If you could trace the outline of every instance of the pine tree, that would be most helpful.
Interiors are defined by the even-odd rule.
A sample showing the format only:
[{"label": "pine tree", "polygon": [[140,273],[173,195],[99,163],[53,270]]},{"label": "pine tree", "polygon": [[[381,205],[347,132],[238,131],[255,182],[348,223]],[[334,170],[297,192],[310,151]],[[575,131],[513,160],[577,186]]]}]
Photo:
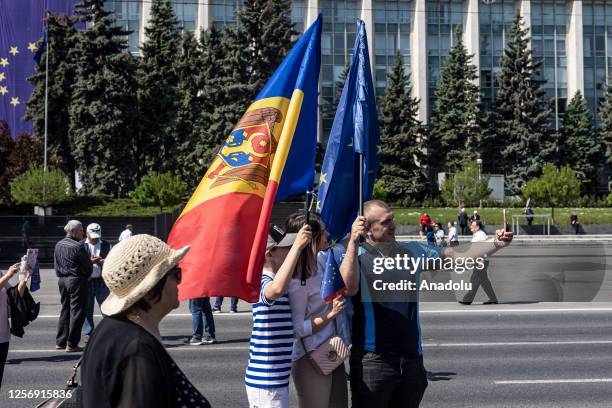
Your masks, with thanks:
[{"label": "pine tree", "polygon": [[528,29],[524,28],[522,17],[517,15],[510,30],[504,54],[500,62],[501,70],[497,78],[499,85],[495,106],[495,124],[496,134],[491,144],[498,153],[499,170],[503,170],[513,190],[518,193],[528,180],[539,175],[544,164],[553,160],[556,147],[555,137],[550,128],[549,121],[551,114],[550,104],[547,100],[544,84],[538,77],[538,72],[541,67],[541,62],[534,62],[529,44]]},{"label": "pine tree", "polygon": [[563,160],[563,164],[567,164],[575,170],[578,178],[581,180],[582,186],[581,190],[583,194],[595,194],[597,187],[597,174],[598,164],[601,163],[601,147],[597,133],[592,123],[592,119],[586,101],[580,91],[577,91],[575,95],[571,100],[566,110],[563,123],[561,150],[560,156]]},{"label": "pine tree", "polygon": [[179,170],[183,180],[191,186],[195,186],[201,177],[204,166],[200,162],[202,150],[202,126],[204,106],[204,96],[199,94],[202,86],[202,52],[198,43],[192,32],[186,30],[183,34],[181,45],[181,53],[176,65],[179,80],[177,89],[179,98],[179,103],[177,112],[174,138],[177,142],[177,162],[181,164]]},{"label": "pine tree", "polygon": [[[607,85],[605,91],[604,99],[599,112],[601,122],[601,126],[600,130],[603,152],[605,159],[606,168],[608,176],[612,175],[612,86]],[[611,78],[608,83],[612,80]]]},{"label": "pine tree", "polygon": [[381,179],[389,192],[387,198],[391,202],[404,205],[413,200],[419,201],[423,198],[426,187],[426,176],[422,167],[424,160],[422,141],[418,134],[422,123],[418,120],[419,99],[411,97],[412,89],[409,75],[405,73],[402,57],[398,51],[392,72],[388,75],[385,95],[381,97],[379,105],[381,138],[379,179]]},{"label": "pine tree", "polygon": [[291,19],[291,6],[289,0],[244,0],[241,8],[237,10],[237,17],[240,29],[240,34],[245,38],[241,41],[248,45],[243,51],[247,54],[249,62],[250,80],[256,90],[261,89],[265,83],[280,64],[293,45],[292,36],[296,34]]},{"label": "pine tree", "polygon": [[[32,121],[36,138],[44,139],[45,129],[45,96],[46,52],[49,52],[48,105],[48,140],[47,138],[49,162],[60,168],[68,175],[72,184],[74,179],[75,163],[69,133],[69,127],[70,119],[67,107],[71,105],[72,91],[76,67],[70,56],[70,51],[74,48],[76,39],[75,18],[48,13],[48,47],[37,65],[37,72],[28,80],[35,86],[29,101],[25,119]],[[37,47],[43,46],[41,41]]]},{"label": "pine tree", "polygon": [[76,44],[71,57],[76,65],[76,72],[70,109],[70,133],[73,140],[73,150],[84,192],[88,193],[101,192],[121,196],[126,195],[134,186],[134,164],[132,147],[134,135],[134,122],[137,116],[135,95],[136,91],[134,60],[126,50],[127,46],[125,39],[128,33],[115,25],[110,12],[104,11],[104,0],[86,0],[74,8],[80,22],[88,23],[89,27],[78,32]]},{"label": "pine tree", "polygon": [[479,101],[480,95],[479,88],[475,83],[477,76],[477,69],[471,62],[473,56],[469,55],[463,42],[461,29],[457,29],[455,35],[457,42],[451,49],[441,70],[436,91],[430,130],[434,149],[432,153],[442,163],[432,163],[438,170],[459,171],[462,161],[475,155],[473,151],[476,146],[480,133],[478,115],[479,117]]},{"label": "pine tree", "polygon": [[10,165],[9,159],[14,147],[15,143],[12,137],[8,123],[4,120],[0,120],[0,203],[9,201],[10,199],[9,173]]},{"label": "pine tree", "polygon": [[154,0],[151,6],[151,11],[149,23],[145,30],[146,39],[141,49],[141,62],[138,69],[138,105],[142,116],[139,128],[139,135],[136,143],[139,149],[138,161],[141,166],[140,176],[153,171],[162,172],[168,171],[175,172],[179,167],[176,161],[176,150],[177,142],[174,138],[175,134],[176,114],[179,102],[178,87],[179,78],[176,68],[176,62],[180,56],[180,48],[181,38],[176,17],[171,4],[165,0]]}]

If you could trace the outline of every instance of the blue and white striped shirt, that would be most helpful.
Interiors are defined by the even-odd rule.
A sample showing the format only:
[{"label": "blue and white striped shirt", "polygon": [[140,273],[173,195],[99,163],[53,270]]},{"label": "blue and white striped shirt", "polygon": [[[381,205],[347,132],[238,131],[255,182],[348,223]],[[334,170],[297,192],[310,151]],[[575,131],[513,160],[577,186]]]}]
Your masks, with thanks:
[{"label": "blue and white striped shirt", "polygon": [[253,305],[253,327],[250,344],[249,362],[246,369],[245,382],[247,386],[266,389],[284,387],[288,386],[291,367],[291,359],[294,334],[288,297],[286,293],[275,301],[268,300],[265,296],[265,286],[273,281],[274,275],[271,271],[264,270],[262,277],[260,296],[260,301]]}]

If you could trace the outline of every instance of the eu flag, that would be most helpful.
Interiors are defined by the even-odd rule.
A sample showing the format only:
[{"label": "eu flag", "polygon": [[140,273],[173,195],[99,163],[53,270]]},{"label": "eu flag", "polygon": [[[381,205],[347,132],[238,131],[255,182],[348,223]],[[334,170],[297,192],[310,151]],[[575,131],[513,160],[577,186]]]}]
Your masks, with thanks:
[{"label": "eu flag", "polygon": [[363,181],[363,201],[371,199],[375,179],[378,168],[378,149],[380,134],[377,118],[377,112],[368,51],[367,38],[364,21],[360,21],[349,70],[338,106],[330,134],[321,172],[317,208],[328,229],[331,241],[339,241],[348,233],[359,209],[359,154],[363,155],[364,160]]},{"label": "eu flag", "polygon": [[346,293],[346,287],[342,277],[336,260],[334,254],[333,247],[327,250],[324,272],[320,290],[321,297],[326,303],[330,303],[339,295]]},{"label": "eu flag", "polygon": [[47,10],[70,15],[77,0],[38,0],[34,1],[14,0],[1,0],[0,5],[0,120],[6,120],[14,135],[32,131],[32,124],[23,120],[27,104],[33,89],[27,78],[34,74],[36,64],[34,57],[39,50],[39,41],[43,34],[44,21]]}]

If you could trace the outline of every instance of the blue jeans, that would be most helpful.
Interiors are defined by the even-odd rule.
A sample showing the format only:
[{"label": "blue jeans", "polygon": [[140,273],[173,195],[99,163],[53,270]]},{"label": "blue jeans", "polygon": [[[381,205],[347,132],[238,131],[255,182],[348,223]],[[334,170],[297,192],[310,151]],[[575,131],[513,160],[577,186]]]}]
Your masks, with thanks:
[{"label": "blue jeans", "polygon": [[[230,310],[236,311],[237,310],[238,298],[232,297],[234,298],[231,298]],[[217,296],[216,299],[214,307],[218,309],[220,309],[222,305],[224,297]]]},{"label": "blue jeans", "polygon": [[192,338],[201,339],[203,335],[203,331],[205,330],[208,336],[215,338],[215,329],[214,320],[210,303],[210,298],[208,297],[189,299],[189,309],[192,315]]},{"label": "blue jeans", "polygon": [[87,307],[86,316],[84,324],[84,335],[90,336],[94,329],[94,320],[93,316],[94,312],[94,299],[96,300],[99,306],[103,303],[108,296],[110,291],[104,282],[102,278],[91,278],[88,283],[88,290]]}]

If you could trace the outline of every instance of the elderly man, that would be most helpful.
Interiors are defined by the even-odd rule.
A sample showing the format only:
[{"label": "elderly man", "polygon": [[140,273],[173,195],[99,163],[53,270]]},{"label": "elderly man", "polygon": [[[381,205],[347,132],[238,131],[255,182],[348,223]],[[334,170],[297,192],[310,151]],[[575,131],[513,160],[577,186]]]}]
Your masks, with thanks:
[{"label": "elderly man", "polygon": [[[350,376],[353,408],[370,407],[388,408],[395,407],[418,407],[427,386],[427,378],[423,362],[417,298],[378,298],[368,279],[374,275],[377,280],[386,275],[377,274],[375,268],[379,261],[393,261],[396,254],[406,250],[414,258],[441,260],[485,256],[508,244],[512,239],[512,234],[501,230],[497,231],[496,240],[469,247],[465,245],[442,248],[415,242],[405,244],[396,242],[393,214],[387,204],[381,201],[374,200],[364,203],[364,217],[358,217],[353,226],[353,231],[341,269],[354,310],[352,332],[353,345],[350,360]],[[414,276],[417,281],[421,266],[416,266],[412,269],[399,263],[386,277],[392,279],[400,275]],[[365,236],[367,241],[358,248],[356,232]],[[358,232],[360,226],[365,220],[365,230]]]},{"label": "elderly man", "polygon": [[56,340],[56,349],[63,349],[67,352],[74,352],[83,350],[79,347],[82,328],[86,312],[88,285],[88,280],[92,273],[92,262],[85,248],[81,242],[83,235],[83,227],[81,222],[76,220],[69,220],[64,229],[67,235],[56,244],[54,254],[55,267],[61,299],[61,307]]},{"label": "elderly man", "polygon": [[101,276],[104,261],[113,246],[108,241],[101,239],[101,226],[96,223],[92,223],[87,226],[86,233],[87,237],[83,244],[90,258],[93,265],[92,273],[89,280],[86,315],[84,327],[84,336],[90,336],[94,328],[94,321],[93,317],[94,311],[94,301],[95,299],[100,307],[110,293],[109,289],[104,282]]},{"label": "elderly man", "polygon": [[[471,283],[471,290],[468,291],[459,303],[465,305],[469,305],[473,302],[478,290],[481,286],[490,300],[484,302],[485,305],[494,304],[498,303],[497,297],[487,273],[489,265],[489,260],[484,260],[484,268],[477,269],[473,269],[470,281]],[[480,220],[476,220],[471,223],[470,228],[473,235],[471,242],[475,243],[486,242],[488,239],[487,235],[482,228],[482,224]]]}]

